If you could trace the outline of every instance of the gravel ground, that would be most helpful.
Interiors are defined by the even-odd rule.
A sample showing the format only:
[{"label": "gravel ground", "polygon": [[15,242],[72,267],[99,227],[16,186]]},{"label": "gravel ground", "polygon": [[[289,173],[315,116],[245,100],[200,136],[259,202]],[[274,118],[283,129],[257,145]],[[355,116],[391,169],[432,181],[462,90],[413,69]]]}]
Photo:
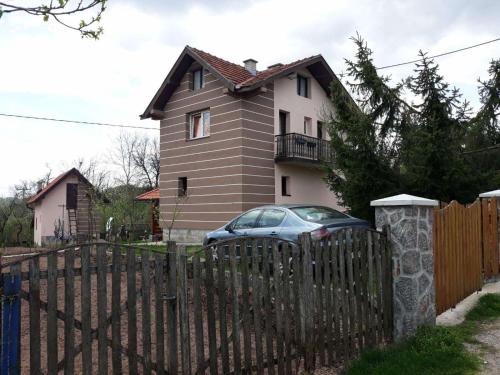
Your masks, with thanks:
[{"label": "gravel ground", "polygon": [[481,326],[481,330],[479,334],[474,337],[479,342],[476,344],[466,344],[467,349],[471,352],[477,354],[482,358],[483,366],[480,374],[487,375],[496,375],[500,374],[500,320],[489,323],[483,323]]}]

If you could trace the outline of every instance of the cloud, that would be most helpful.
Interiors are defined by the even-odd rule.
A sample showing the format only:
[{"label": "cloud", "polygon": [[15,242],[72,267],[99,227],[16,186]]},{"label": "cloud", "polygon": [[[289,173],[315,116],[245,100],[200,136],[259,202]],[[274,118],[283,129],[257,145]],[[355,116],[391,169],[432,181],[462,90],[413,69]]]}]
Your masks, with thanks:
[{"label": "cloud", "polygon": [[[259,61],[259,69],[277,62],[287,62],[307,56],[322,53],[335,71],[340,73],[344,68],[343,58],[352,58],[355,49],[349,38],[359,32],[374,51],[374,62],[379,66],[415,59],[420,48],[433,54],[499,37],[498,17],[500,4],[497,0],[474,1],[456,0],[439,1],[359,0],[355,2],[344,0],[315,0],[307,2],[294,0],[222,1],[203,0],[191,1],[126,0],[110,3],[103,17],[104,34],[100,41],[82,40],[77,34],[54,23],[23,15],[5,15],[0,22],[0,35],[2,80],[0,86],[0,111],[95,121],[158,126],[153,122],[140,122],[138,118],[158,88],[185,45],[191,45],[238,63],[251,56]],[[0,146],[0,173],[3,185],[11,185],[19,180],[38,177],[46,163],[57,166],[64,160],[72,160],[80,156],[107,155],[115,130],[98,127],[57,125],[41,122],[0,118],[0,138],[10,140]],[[500,43],[437,59],[447,81],[461,88],[469,100],[477,104],[476,79],[480,76],[485,77],[489,60],[500,57]],[[412,73],[412,65],[383,71],[398,80]],[[0,195],[6,192],[5,186],[0,186]]]}]

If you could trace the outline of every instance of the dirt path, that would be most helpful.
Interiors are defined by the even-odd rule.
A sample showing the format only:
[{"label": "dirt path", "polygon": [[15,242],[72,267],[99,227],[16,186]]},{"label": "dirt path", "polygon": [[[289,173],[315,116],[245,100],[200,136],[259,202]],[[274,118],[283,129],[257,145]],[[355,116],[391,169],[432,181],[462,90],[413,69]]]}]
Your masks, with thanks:
[{"label": "dirt path", "polygon": [[475,336],[475,339],[479,342],[476,344],[466,344],[467,349],[471,352],[477,354],[481,357],[483,366],[479,374],[488,375],[496,375],[500,374],[500,319],[493,322],[485,323],[481,323],[480,333]]}]

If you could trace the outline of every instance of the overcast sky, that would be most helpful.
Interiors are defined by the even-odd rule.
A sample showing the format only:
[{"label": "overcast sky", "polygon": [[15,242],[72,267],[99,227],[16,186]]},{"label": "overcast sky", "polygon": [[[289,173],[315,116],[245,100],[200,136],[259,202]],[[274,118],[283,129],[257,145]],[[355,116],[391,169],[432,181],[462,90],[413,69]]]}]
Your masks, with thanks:
[{"label": "overcast sky", "polygon": [[[4,15],[0,20],[0,113],[9,113],[156,127],[158,123],[150,120],[140,121],[140,116],[185,45],[190,45],[237,63],[249,57],[257,60],[260,69],[277,62],[284,63],[321,52],[335,72],[340,73],[345,69],[343,58],[352,56],[354,49],[349,37],[359,31],[375,52],[374,59],[377,67],[415,59],[419,49],[435,54],[500,37],[500,0],[341,1],[337,0],[313,1],[270,0],[224,1],[207,0],[201,1],[110,0],[103,18],[104,34],[99,41],[81,39],[78,34],[51,22],[45,23],[39,18],[20,14]],[[45,173],[48,164],[56,175],[78,157],[109,159],[109,149],[119,130],[87,125],[75,125],[0,117],[0,196],[8,194],[10,186],[23,179],[36,179]],[[486,77],[489,60],[500,57],[500,42],[438,59],[442,73],[450,83],[460,88],[467,99],[477,106],[477,77]],[[412,73],[413,65],[384,70],[397,80]],[[145,130],[146,134],[157,135],[157,131]]]}]

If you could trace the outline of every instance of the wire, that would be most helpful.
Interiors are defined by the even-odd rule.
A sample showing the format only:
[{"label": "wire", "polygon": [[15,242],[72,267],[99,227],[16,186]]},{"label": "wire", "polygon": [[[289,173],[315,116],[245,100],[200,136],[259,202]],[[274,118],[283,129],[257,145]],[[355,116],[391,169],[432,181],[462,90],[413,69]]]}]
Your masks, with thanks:
[{"label": "wire", "polygon": [[[430,59],[440,57],[451,54],[463,51],[481,46],[495,42],[500,41],[500,37],[495,39],[491,40],[485,42],[470,46],[451,51],[446,52],[432,56],[429,57]],[[378,70],[401,66],[403,65],[412,64],[417,62],[422,61],[422,58],[414,60],[385,66],[375,68]]]},{"label": "wire", "polygon": [[34,116],[30,116],[15,114],[0,113],[0,116],[28,119],[61,122],[88,125],[106,126],[110,127],[129,128],[139,129],[154,130],[160,130],[157,128],[148,127],[129,125],[119,124],[115,124],[96,122],[81,121],[75,120],[60,119],[41,117]]}]

